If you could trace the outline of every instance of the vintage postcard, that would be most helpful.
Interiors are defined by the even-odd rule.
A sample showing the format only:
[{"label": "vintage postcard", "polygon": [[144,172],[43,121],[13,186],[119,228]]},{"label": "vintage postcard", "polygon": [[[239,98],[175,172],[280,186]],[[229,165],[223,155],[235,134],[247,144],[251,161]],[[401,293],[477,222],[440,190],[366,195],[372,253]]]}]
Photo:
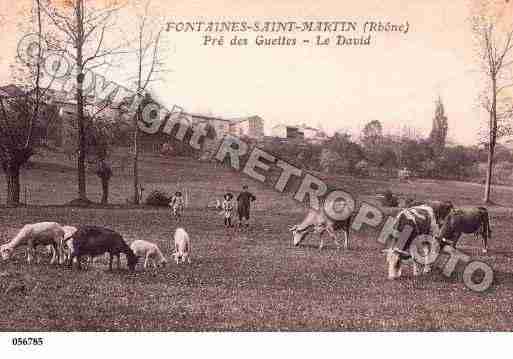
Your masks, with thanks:
[{"label": "vintage postcard", "polygon": [[6,344],[10,349],[45,347],[55,332],[151,332],[157,333],[198,332],[481,332],[512,331],[513,245],[513,4],[507,0],[432,0],[296,1],[39,0],[0,1],[0,158],[3,174],[0,178],[0,331],[8,333]]}]

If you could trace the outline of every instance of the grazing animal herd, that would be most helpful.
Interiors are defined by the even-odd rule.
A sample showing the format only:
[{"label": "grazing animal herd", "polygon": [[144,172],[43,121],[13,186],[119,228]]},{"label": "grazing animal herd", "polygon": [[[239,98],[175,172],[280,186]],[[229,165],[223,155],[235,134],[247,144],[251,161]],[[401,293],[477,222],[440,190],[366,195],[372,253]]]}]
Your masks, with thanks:
[{"label": "grazing animal herd", "polygon": [[[144,240],[136,240],[128,244],[120,234],[110,229],[96,226],[82,226],[77,228],[72,226],[63,226],[55,222],[41,222],[23,226],[14,238],[9,242],[0,246],[0,254],[4,260],[9,259],[16,248],[26,246],[28,263],[32,263],[37,245],[45,245],[52,254],[51,264],[67,262],[68,266],[72,268],[75,261],[79,269],[83,258],[87,258],[90,262],[102,255],[108,255],[110,271],[114,260],[116,259],[118,270],[120,266],[120,254],[126,257],[128,268],[133,271],[140,258],[144,258],[144,268],[167,265],[167,261],[157,244]],[[388,248],[383,250],[388,268],[388,279],[401,278],[403,262],[413,261],[413,275],[420,275],[419,267],[423,264],[413,260],[412,244],[415,238],[422,235],[429,235],[439,243],[441,249],[445,246],[455,247],[462,233],[473,234],[477,237],[482,236],[484,254],[488,249],[488,241],[491,237],[491,231],[488,210],[483,207],[465,208],[455,208],[451,202],[432,201],[418,204],[402,210],[397,214],[392,228],[402,234],[405,229],[409,230],[406,240],[392,239]],[[353,218],[352,214],[343,220],[333,220],[322,211],[309,210],[302,223],[288,227],[293,236],[293,245],[297,246],[310,234],[317,233],[320,238],[320,250],[324,247],[323,235],[326,233],[335,242],[337,249],[341,247],[338,238],[341,231],[344,235],[344,248],[349,249],[349,231]],[[176,263],[190,263],[191,243],[188,233],[182,228],[176,228],[174,235],[174,251],[173,256]],[[425,244],[421,250],[427,255],[429,247]],[[426,273],[430,271],[430,266],[426,264],[422,272]]]},{"label": "grazing animal herd", "polygon": [[[82,259],[86,258],[90,261],[102,255],[108,255],[109,261],[109,269],[110,271],[115,257],[118,270],[121,266],[120,254],[125,254],[128,268],[133,271],[140,257],[144,258],[144,266],[145,270],[152,263],[154,267],[166,265],[167,261],[158,246],[154,243],[144,240],[135,240],[129,246],[121,235],[113,230],[97,226],[82,226],[77,228],[72,226],[62,226],[56,222],[40,222],[25,225],[10,242],[0,246],[0,254],[3,260],[9,259],[17,247],[26,246],[27,250],[27,262],[31,264],[35,255],[37,246],[46,245],[52,254],[51,264],[57,263],[62,264],[66,262],[69,267],[73,268],[73,263],[77,262],[77,267],[81,268]],[[174,236],[176,253],[172,253],[178,265],[180,259],[182,263],[191,263],[190,256],[190,237],[183,228],[177,228]]]},{"label": "grazing animal herd", "polygon": [[[423,273],[430,272],[430,266],[419,263],[413,259],[412,246],[413,241],[417,236],[426,235],[432,236],[440,244],[440,248],[447,246],[455,247],[462,233],[475,234],[475,238],[482,237],[483,247],[483,254],[488,252],[488,241],[491,237],[491,230],[489,216],[487,209],[483,207],[465,208],[455,208],[451,202],[432,201],[424,203],[418,203],[399,212],[395,219],[393,229],[400,233],[408,226],[412,229],[406,241],[399,243],[399,239],[393,238],[388,248],[383,251],[386,256],[386,261],[388,265],[388,279],[395,279],[401,277],[403,262],[413,261],[413,272],[415,276],[420,274],[419,266],[424,266]],[[324,247],[323,234],[327,233],[334,241],[337,247],[341,248],[338,240],[339,232],[343,232],[345,239],[345,249],[349,248],[349,230],[353,217],[349,216],[343,220],[332,220],[323,212],[309,210],[304,220],[299,224],[288,227],[292,233],[294,246],[298,245],[310,234],[315,233],[319,234],[320,240],[319,250]],[[422,250],[424,256],[429,252],[429,245],[424,245]]]}]

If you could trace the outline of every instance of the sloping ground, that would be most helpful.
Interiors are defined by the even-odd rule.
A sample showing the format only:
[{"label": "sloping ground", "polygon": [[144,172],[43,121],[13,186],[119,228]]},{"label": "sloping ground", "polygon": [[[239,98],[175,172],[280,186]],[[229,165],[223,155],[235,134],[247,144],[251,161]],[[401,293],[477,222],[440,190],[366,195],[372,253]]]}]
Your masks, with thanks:
[{"label": "sloping ground", "polygon": [[[140,182],[144,189],[143,199],[154,189],[160,189],[170,192],[181,190],[190,192],[192,205],[196,207],[205,207],[213,200],[222,196],[225,191],[239,192],[245,182],[271,199],[278,194],[272,189],[281,172],[273,167],[268,174],[268,179],[265,184],[253,180],[247,176],[218,164],[202,162],[189,158],[177,158],[146,154],[141,156],[140,165]],[[407,182],[366,179],[343,176],[335,176],[318,173],[312,173],[317,177],[325,181],[329,186],[349,192],[360,200],[372,201],[377,192],[381,192],[387,189],[400,196],[426,200],[440,199],[453,201],[457,205],[480,204],[484,189],[482,185],[467,182],[428,180],[415,180]],[[67,159],[62,153],[47,153],[33,159],[33,167],[22,171],[22,202],[34,205],[65,204],[77,197],[76,163]],[[119,166],[120,158],[127,155],[118,154],[114,156],[113,174],[110,190],[110,202],[116,204],[126,204],[127,199],[132,196],[133,192],[130,164],[122,172]],[[493,186],[492,199],[501,206],[510,207],[513,202],[513,187],[503,186]],[[87,173],[88,196],[91,200],[100,202],[101,197],[101,188],[99,179],[92,168]],[[299,185],[299,180],[293,177],[283,196],[279,202],[285,201],[286,207],[294,203],[287,200],[293,196]],[[0,175],[0,188],[5,188],[5,177]],[[5,192],[0,190],[0,202],[5,202]]]},{"label": "sloping ground", "polygon": [[[246,176],[242,176],[229,169],[222,166],[187,158],[168,158],[155,155],[143,155],[140,162],[140,183],[144,189],[143,199],[152,191],[158,189],[171,193],[177,190],[188,191],[190,206],[203,208],[216,199],[222,198],[222,194],[229,190],[235,193],[240,191],[243,184],[249,184],[252,191],[258,191],[262,200],[257,202],[256,206],[269,206],[284,205],[289,207],[294,203],[285,196],[279,201],[267,201],[268,198],[281,198],[273,190]],[[35,158],[30,169],[23,170],[22,175],[21,201],[30,205],[61,205],[69,202],[77,197],[77,177],[75,167],[75,162],[69,161],[63,154],[51,153],[41,157]],[[128,200],[133,194],[131,170],[128,166],[123,173],[117,164],[113,169],[114,174],[111,180],[109,203],[118,204],[126,204]],[[92,167],[87,173],[87,192],[90,199],[99,203],[101,197],[101,184]],[[0,176],[0,188],[4,189],[6,185],[4,176]],[[0,202],[5,203],[5,193],[0,190]]]},{"label": "sloping ground", "polygon": [[[451,278],[445,278],[439,271],[414,279],[408,266],[402,280],[387,281],[385,261],[373,231],[352,232],[350,251],[336,251],[331,242],[324,251],[319,251],[317,238],[311,238],[301,247],[293,247],[287,225],[300,221],[303,209],[286,194],[278,194],[269,186],[252,181],[228,169],[184,159],[167,159],[148,157],[143,160],[141,173],[146,192],[158,188],[170,191],[187,188],[192,192],[191,204],[178,224],[166,209],[142,208],[87,209],[58,206],[29,207],[14,209],[0,208],[0,240],[5,241],[12,237],[24,223],[51,220],[71,225],[94,224],[112,228],[123,234],[127,240],[146,239],[157,242],[167,258],[171,261],[172,235],[177,226],[183,226],[191,234],[193,251],[192,264],[180,266],[171,262],[167,267],[144,272],[140,267],[134,275],[123,271],[106,272],[105,260],[82,272],[49,265],[47,255],[41,264],[27,265],[22,251],[18,252],[14,260],[0,263],[0,294],[2,298],[0,330],[359,330],[512,330],[513,271],[512,212],[509,208],[491,208],[493,236],[487,256],[480,253],[480,244],[469,235],[462,239],[460,248],[472,257],[489,263],[495,269],[495,283],[489,291],[478,295],[466,288],[461,279],[462,268]],[[327,179],[337,187],[366,197],[388,188],[395,192],[416,194],[419,199],[451,199],[457,204],[479,203],[481,187],[458,182],[410,183],[390,183],[338,177]],[[26,177],[31,187],[41,189],[30,193],[30,203],[61,204],[75,198],[76,183],[74,171],[65,170],[72,165],[64,159],[44,158]],[[257,197],[252,229],[249,233],[223,229],[220,213],[205,208],[208,201],[228,190],[238,191],[242,183],[248,183]],[[130,194],[129,174],[116,174],[113,179],[112,198],[122,204]],[[100,197],[97,178],[92,173],[89,177],[89,191],[91,199]],[[494,193],[504,205],[512,200],[509,188],[499,188]],[[45,163],[56,163],[63,167],[45,167]]]}]

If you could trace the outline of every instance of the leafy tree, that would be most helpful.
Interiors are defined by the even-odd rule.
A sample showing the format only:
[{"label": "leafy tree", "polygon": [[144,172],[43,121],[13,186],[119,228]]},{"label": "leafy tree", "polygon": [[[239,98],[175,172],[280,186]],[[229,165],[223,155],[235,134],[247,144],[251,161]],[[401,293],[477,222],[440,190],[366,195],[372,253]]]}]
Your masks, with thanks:
[{"label": "leafy tree", "polygon": [[322,171],[326,173],[336,172],[335,171],[338,165],[339,166],[342,161],[342,160],[341,156],[337,153],[327,148],[326,148],[321,151],[321,153],[319,161],[319,165]]},{"label": "leafy tree", "polygon": [[402,161],[401,166],[406,167],[413,171],[417,173],[423,173],[422,163],[425,161],[433,158],[433,150],[428,141],[419,140],[411,139],[404,139],[403,142]]},{"label": "leafy tree", "polygon": [[351,136],[346,133],[341,133],[337,132],[329,140],[325,142],[323,147],[331,150],[336,153],[342,158],[342,162],[339,168],[345,172],[351,173],[355,173],[356,169],[356,164],[361,160],[365,158],[363,148],[359,145],[351,140]]},{"label": "leafy tree", "polygon": [[465,179],[473,176],[477,169],[477,154],[470,148],[461,146],[447,148],[444,153],[436,162],[436,169],[437,177],[452,179]]},{"label": "leafy tree", "polygon": [[444,106],[441,98],[439,97],[436,103],[435,115],[433,119],[432,129],[429,136],[429,140],[435,154],[438,155],[443,152],[446,143],[448,128],[448,120],[445,114]]},{"label": "leafy tree", "polygon": [[362,131],[362,142],[365,143],[375,143],[379,141],[383,138],[383,130],[382,125],[379,120],[374,120],[367,123]]}]

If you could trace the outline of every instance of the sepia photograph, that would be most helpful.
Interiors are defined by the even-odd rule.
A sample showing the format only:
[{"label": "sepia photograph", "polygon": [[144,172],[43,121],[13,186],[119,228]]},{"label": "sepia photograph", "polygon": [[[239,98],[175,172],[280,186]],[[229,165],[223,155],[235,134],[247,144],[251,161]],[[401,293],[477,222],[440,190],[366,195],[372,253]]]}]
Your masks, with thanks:
[{"label": "sepia photograph", "polygon": [[[75,349],[81,339],[106,340],[105,332],[132,333],[126,340],[170,334],[177,345],[181,334],[224,334],[227,341],[243,334],[269,333],[261,343],[295,340],[300,346],[317,334],[339,333],[338,340],[350,342],[351,333],[362,333],[360,347],[373,338],[381,344],[393,331],[405,335],[422,332],[435,342],[441,333],[473,333],[466,341],[478,341],[489,332],[512,332],[513,328],[513,4],[508,0],[434,0],[296,1],[72,0],[0,0],[0,163],[0,331],[6,347],[35,353],[66,333],[80,333]],[[254,345],[255,336],[248,336],[245,343]]]}]

